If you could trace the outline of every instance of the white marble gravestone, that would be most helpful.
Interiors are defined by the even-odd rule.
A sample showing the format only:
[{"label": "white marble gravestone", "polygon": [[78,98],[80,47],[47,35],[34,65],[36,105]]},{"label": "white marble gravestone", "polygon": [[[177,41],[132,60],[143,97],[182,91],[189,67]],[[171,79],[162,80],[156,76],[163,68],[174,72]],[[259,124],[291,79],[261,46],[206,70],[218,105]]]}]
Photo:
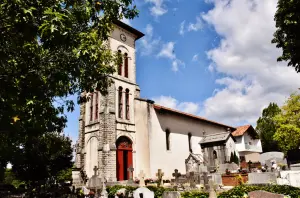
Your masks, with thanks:
[{"label": "white marble gravestone", "polygon": [[154,192],[150,191],[148,188],[144,187],[140,187],[133,192],[133,197],[136,198],[154,198]]}]

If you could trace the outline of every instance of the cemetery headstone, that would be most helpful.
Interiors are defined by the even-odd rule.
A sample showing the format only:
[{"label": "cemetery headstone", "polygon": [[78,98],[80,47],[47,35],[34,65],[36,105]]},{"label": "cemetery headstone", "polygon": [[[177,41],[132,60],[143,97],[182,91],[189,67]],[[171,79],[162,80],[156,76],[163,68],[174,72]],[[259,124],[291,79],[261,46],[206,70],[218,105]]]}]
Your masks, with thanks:
[{"label": "cemetery headstone", "polygon": [[139,178],[139,186],[141,187],[145,186],[145,179],[144,181],[145,175],[144,173],[141,169],[139,176],[138,174]]},{"label": "cemetery headstone", "polygon": [[188,180],[190,184],[191,189],[192,188],[196,188],[195,177],[195,176],[194,172],[190,172],[188,176]]},{"label": "cemetery headstone", "polygon": [[157,171],[156,175],[158,178],[158,186],[163,186],[163,181],[162,176],[163,178],[164,174],[161,169],[158,169],[158,173]]},{"label": "cemetery headstone", "polygon": [[277,175],[273,172],[266,172],[264,173],[248,173],[248,183],[251,184],[264,184],[277,183],[276,176]]},{"label": "cemetery headstone", "polygon": [[178,170],[179,169],[175,169],[173,174],[172,175],[174,178],[175,176],[175,184],[178,184],[179,176],[180,178],[181,174]]},{"label": "cemetery headstone", "polygon": [[208,172],[208,170],[207,166],[206,166],[203,164],[202,163],[199,167],[199,171],[200,173],[204,172]]},{"label": "cemetery headstone", "polygon": [[216,192],[215,192],[214,188],[214,184],[212,180],[210,180],[209,183],[209,198],[217,198]]},{"label": "cemetery headstone", "polygon": [[284,158],[284,153],[280,152],[268,152],[260,154],[260,163],[263,164],[267,164],[267,166],[271,167],[271,161],[274,160],[275,160],[277,164],[281,163],[283,164],[287,164],[286,160]]},{"label": "cemetery headstone", "polygon": [[132,165],[126,170],[129,171],[129,178],[128,182],[131,183],[133,183],[133,175],[134,167],[133,169]]},{"label": "cemetery headstone", "polygon": [[203,172],[203,176],[204,186],[206,190],[209,190],[209,184],[208,181],[209,183],[208,176],[208,172]]},{"label": "cemetery headstone", "polygon": [[124,198],[126,194],[126,188],[122,188],[118,190],[115,195],[115,198]]},{"label": "cemetery headstone", "polygon": [[253,191],[248,193],[249,198],[282,198],[286,197],[284,195],[272,193],[264,191],[259,190],[257,191]]},{"label": "cemetery headstone", "polygon": [[162,198],[180,198],[180,193],[177,191],[165,191],[162,196]]},{"label": "cemetery headstone", "polygon": [[213,180],[215,184],[219,185],[223,185],[222,180],[222,175],[218,173],[213,173],[215,174],[211,174],[212,178],[212,180]]},{"label": "cemetery headstone", "polygon": [[133,197],[136,198],[154,198],[154,192],[150,191],[148,188],[144,187],[140,187],[133,192]]},{"label": "cemetery headstone", "polygon": [[103,183],[102,186],[102,190],[100,196],[102,198],[108,198],[108,192],[106,191],[106,187],[105,182],[101,182]]}]

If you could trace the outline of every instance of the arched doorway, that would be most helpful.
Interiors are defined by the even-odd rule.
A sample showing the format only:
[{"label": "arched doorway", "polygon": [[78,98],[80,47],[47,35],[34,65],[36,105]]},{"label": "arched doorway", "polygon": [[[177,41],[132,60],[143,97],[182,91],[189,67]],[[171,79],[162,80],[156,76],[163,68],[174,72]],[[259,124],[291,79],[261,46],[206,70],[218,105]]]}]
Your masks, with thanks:
[{"label": "arched doorway", "polygon": [[132,143],[130,139],[124,136],[120,136],[122,137],[119,137],[116,143],[117,147],[117,180],[119,181],[124,180],[128,180],[129,178],[129,173],[127,169],[131,166],[133,166],[132,153]]}]

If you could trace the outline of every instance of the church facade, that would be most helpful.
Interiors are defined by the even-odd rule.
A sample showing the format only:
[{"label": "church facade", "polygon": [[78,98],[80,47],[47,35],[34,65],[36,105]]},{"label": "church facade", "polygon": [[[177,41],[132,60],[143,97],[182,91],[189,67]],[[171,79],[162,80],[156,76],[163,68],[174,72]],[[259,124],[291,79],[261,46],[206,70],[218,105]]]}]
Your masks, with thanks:
[{"label": "church facade", "polygon": [[111,76],[114,82],[108,90],[108,94],[104,97],[99,93],[82,93],[90,96],[90,101],[80,106],[79,131],[79,136],[76,146],[75,164],[77,169],[86,174],[87,178],[92,178],[94,166],[98,166],[98,173],[99,177],[104,178],[108,181],[117,181],[128,180],[130,176],[128,169],[134,167],[133,177],[137,177],[141,170],[144,172],[147,178],[156,178],[157,169],[161,169],[164,173],[164,178],[172,178],[172,174],[176,168],[180,172],[185,173],[186,169],[185,161],[191,153],[197,155],[200,162],[211,164],[222,163],[229,160],[231,152],[236,151],[234,141],[231,135],[237,128],[158,105],[153,101],[140,98],[140,90],[136,82],[135,42],[145,34],[119,21],[115,21],[115,28],[112,33],[109,42],[112,51],[119,52],[124,56],[122,65],[118,66],[117,72]]}]

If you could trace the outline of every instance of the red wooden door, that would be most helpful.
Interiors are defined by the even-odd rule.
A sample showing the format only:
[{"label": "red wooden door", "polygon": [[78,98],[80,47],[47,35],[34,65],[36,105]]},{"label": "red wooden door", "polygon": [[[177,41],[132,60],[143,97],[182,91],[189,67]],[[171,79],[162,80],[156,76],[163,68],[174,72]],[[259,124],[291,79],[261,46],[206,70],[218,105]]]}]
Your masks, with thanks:
[{"label": "red wooden door", "polygon": [[130,177],[129,173],[127,169],[131,166],[133,166],[132,151],[132,145],[131,141],[127,137],[123,136],[117,140],[117,180],[119,181],[124,180],[128,180]]}]

